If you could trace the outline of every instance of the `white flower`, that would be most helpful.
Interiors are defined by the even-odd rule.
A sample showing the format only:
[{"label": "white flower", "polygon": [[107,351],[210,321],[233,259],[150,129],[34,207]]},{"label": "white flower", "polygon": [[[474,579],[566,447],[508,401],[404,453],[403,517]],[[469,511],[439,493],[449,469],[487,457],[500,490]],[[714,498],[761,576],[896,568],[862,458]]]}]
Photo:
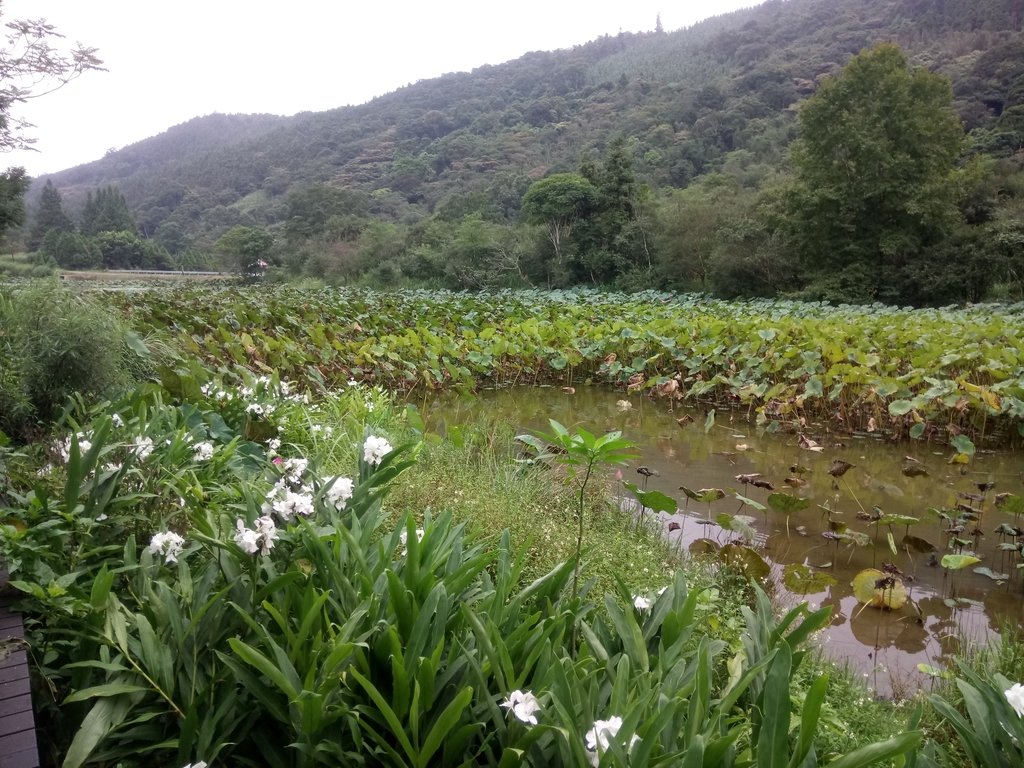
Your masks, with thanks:
[{"label": "white flower", "polygon": [[247,528],[241,519],[236,519],[236,532],[234,536],[235,543],[247,554],[254,555],[258,551],[263,555],[267,555],[271,551],[278,536],[278,530],[273,520],[267,516],[260,516],[255,522],[255,530]]},{"label": "white flower", "polygon": [[234,541],[246,554],[253,555],[259,550],[259,536],[258,532],[247,528],[241,519],[237,519],[236,524],[236,532],[234,536]]},{"label": "white flower", "polygon": [[122,465],[118,463],[114,462],[109,462],[103,466],[103,471],[108,472],[115,473],[121,470]]},{"label": "white flower", "polygon": [[1019,717],[1024,717],[1024,684],[1016,683],[1004,692],[1004,693],[1010,705]]},{"label": "white flower", "polygon": [[[616,737],[623,724],[622,717],[614,716],[607,720],[599,720],[595,721],[593,728],[585,734],[586,749],[591,753],[587,756],[595,767],[599,764],[601,755],[607,750],[612,739]],[[639,739],[636,735],[632,735],[628,743],[627,750],[628,752]],[[615,740],[622,742],[621,738]]]},{"label": "white flower", "polygon": [[638,595],[633,597],[633,605],[637,610],[642,612],[650,609],[652,602],[650,598]]},{"label": "white flower", "polygon": [[139,459],[143,461],[151,455],[154,449],[154,445],[153,440],[147,437],[143,437],[133,446],[133,451]]},{"label": "white flower", "polygon": [[[408,536],[406,530],[402,530],[399,535],[401,547],[401,555],[405,556],[408,554],[407,545],[407,540]],[[418,542],[422,541],[425,531],[421,528],[417,528],[415,531],[416,539]]]},{"label": "white flower", "polygon": [[335,477],[327,492],[327,497],[330,502],[337,510],[341,511],[345,506],[347,501],[352,497],[354,489],[354,483],[352,479],[344,477]]},{"label": "white flower", "polygon": [[323,426],[318,424],[311,424],[310,427],[310,434],[318,434],[323,431]]},{"label": "white flower", "polygon": [[281,440],[278,438],[272,438],[267,441],[268,452],[271,456],[275,455],[281,446]]},{"label": "white flower", "polygon": [[182,768],[208,768],[206,761],[201,761],[196,763],[187,765]]},{"label": "white flower", "polygon": [[122,417],[118,413],[113,413],[111,419],[113,427],[118,428],[123,427],[125,422]]},{"label": "white flower", "polygon": [[151,554],[158,555],[163,555],[165,559],[165,564],[177,563],[177,558],[181,553],[184,543],[184,539],[178,534],[172,531],[165,531],[154,534],[149,545],[148,549]]},{"label": "white flower", "polygon": [[313,514],[314,508],[312,495],[287,490],[282,498],[272,502],[272,509],[286,522],[297,516],[309,516]]},{"label": "white flower", "polygon": [[363,457],[365,462],[373,466],[379,465],[383,458],[393,450],[389,442],[384,438],[371,435],[366,438]]},{"label": "white flower", "polygon": [[525,691],[515,690],[510,693],[507,700],[501,703],[501,706],[510,709],[517,719],[523,722],[535,725],[538,723],[535,713],[540,710],[540,704],[536,697],[529,691]]},{"label": "white flower", "polygon": [[303,458],[290,458],[285,460],[282,466],[285,476],[291,483],[297,483],[305,472],[308,465],[308,460]]},{"label": "white flower", "polygon": [[346,385],[350,387],[354,387],[358,386],[358,382],[354,379],[349,379]]},{"label": "white flower", "polygon": [[198,462],[206,461],[212,458],[214,450],[214,445],[210,442],[199,442],[194,447],[194,460]]},{"label": "white flower", "polygon": [[265,413],[265,409],[261,404],[257,403],[251,403],[245,408],[246,413],[258,417],[262,417]]}]

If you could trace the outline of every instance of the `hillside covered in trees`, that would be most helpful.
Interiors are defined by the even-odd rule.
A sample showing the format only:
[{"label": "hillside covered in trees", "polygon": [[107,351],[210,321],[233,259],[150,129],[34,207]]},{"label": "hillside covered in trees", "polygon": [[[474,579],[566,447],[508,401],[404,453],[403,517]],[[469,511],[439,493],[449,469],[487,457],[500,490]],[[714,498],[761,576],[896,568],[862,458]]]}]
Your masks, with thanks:
[{"label": "hillside covered in trees", "polygon": [[[63,265],[189,267],[226,262],[251,275],[265,262],[278,274],[375,283],[482,287],[587,283],[708,290],[727,296],[778,294],[845,300],[932,304],[1020,296],[1024,279],[1024,0],[770,0],[760,6],[707,20],[686,30],[607,36],[570,50],[531,53],[511,62],[415,83],[362,105],[292,117],[219,115],[198,118],[86,165],[37,180],[30,193],[30,216],[22,234],[27,247]],[[108,218],[121,230],[97,229],[98,209],[111,208]]]}]

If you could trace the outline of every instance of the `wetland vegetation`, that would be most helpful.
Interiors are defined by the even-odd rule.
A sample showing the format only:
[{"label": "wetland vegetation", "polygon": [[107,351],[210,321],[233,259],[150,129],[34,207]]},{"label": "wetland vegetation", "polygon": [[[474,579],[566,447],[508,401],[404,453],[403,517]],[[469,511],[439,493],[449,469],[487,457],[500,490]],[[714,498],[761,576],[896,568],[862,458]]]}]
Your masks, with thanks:
[{"label": "wetland vegetation", "polygon": [[[40,718],[54,764],[318,764],[459,765],[464,764],[759,765],[770,759],[805,765],[864,765],[887,760],[943,765],[981,749],[959,715],[1018,727],[1012,684],[1022,675],[1012,631],[986,657],[949,642],[985,604],[994,625],[1008,616],[989,596],[1020,601],[1014,455],[1020,368],[997,338],[1020,322],[1014,307],[964,310],[945,326],[941,313],[872,307],[724,302],[667,294],[366,292],[232,287],[67,294],[54,287],[3,293],[5,428],[2,551],[29,625]],[[89,358],[85,340],[104,343],[106,379],[39,377],[58,350]],[[41,305],[77,324],[81,334],[49,334],[50,347],[12,344]],[[882,679],[910,632],[925,649],[928,678]],[[859,324],[870,344],[832,359],[815,330]],[[914,539],[930,542],[947,567],[923,564]],[[991,732],[997,755],[1018,761],[1017,745]],[[866,649],[882,658],[843,671],[828,659],[863,661]],[[943,334],[961,339],[954,353],[930,349]],[[641,525],[619,496],[651,507]],[[850,581],[875,566],[865,595]],[[930,505],[945,527],[925,529]],[[895,577],[906,587],[906,604],[897,607]]]}]

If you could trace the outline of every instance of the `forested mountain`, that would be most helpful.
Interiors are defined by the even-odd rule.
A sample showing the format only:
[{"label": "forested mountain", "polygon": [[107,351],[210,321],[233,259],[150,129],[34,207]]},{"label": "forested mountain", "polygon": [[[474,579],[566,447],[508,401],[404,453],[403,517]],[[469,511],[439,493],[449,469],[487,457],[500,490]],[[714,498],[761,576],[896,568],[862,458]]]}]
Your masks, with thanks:
[{"label": "forested mountain", "polygon": [[[481,281],[478,248],[506,261],[504,272],[517,278],[549,281],[619,279],[638,266],[658,274],[640,280],[681,287],[708,287],[711,252],[764,245],[766,218],[748,219],[767,191],[790,173],[789,146],[797,135],[797,106],[861,51],[885,40],[905,50],[910,63],[951,80],[954,106],[969,136],[960,155],[961,167],[977,156],[995,158],[963,197],[977,196],[985,220],[998,218],[993,209],[1024,192],[1017,161],[1024,142],[1024,0],[769,0],[760,6],[713,18],[681,31],[606,36],[570,50],[529,53],[511,62],[415,83],[361,105],[290,117],[213,115],[191,121],[96,161],[37,181],[31,200],[51,181],[72,216],[83,208],[88,193],[113,184],[121,191],[141,234],[177,254],[190,249],[210,253],[225,233],[242,226],[272,234],[275,259],[296,272],[345,276],[396,261],[382,278],[473,285]],[[588,267],[559,272],[530,265],[542,257],[523,228],[520,205],[532,182],[554,173],[580,173],[593,181],[623,160],[630,167],[628,219],[605,244],[629,230],[644,254],[607,271]],[[728,212],[734,227],[745,221],[758,232],[731,232],[723,242],[724,221],[707,219]],[[776,270],[776,280],[800,279],[788,270]]]}]

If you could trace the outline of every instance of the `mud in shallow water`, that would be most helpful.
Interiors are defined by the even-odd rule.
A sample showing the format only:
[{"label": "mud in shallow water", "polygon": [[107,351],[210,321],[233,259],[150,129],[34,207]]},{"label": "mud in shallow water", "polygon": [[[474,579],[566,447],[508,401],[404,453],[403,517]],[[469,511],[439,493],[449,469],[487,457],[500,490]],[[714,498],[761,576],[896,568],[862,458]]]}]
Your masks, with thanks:
[{"label": "mud in shallow water", "polygon": [[[795,603],[801,600],[833,607],[833,622],[820,639],[831,659],[849,664],[881,696],[910,694],[931,682],[918,664],[944,669],[952,665],[952,654],[994,641],[1002,625],[1024,621],[1024,596],[1017,555],[998,549],[1007,539],[994,531],[1002,522],[1015,526],[1022,522],[994,506],[996,492],[1024,493],[1024,452],[979,452],[967,467],[947,463],[953,451],[945,446],[912,441],[895,445],[871,436],[828,436],[809,424],[806,434],[823,447],[820,452],[800,448],[796,435],[760,433],[739,413],[719,413],[705,432],[706,413],[634,395],[625,410],[618,404],[625,396],[599,387],[578,387],[573,395],[545,387],[485,392],[473,399],[451,397],[422,406],[433,430],[488,414],[528,430],[547,429],[548,418],[597,433],[616,429],[639,446],[639,458],[622,472],[625,480],[668,494],[679,502],[680,514],[656,516],[672,543],[684,549],[702,537],[723,545],[737,536],[708,521],[720,513],[751,515],[759,551],[771,564],[778,598]],[[953,573],[937,564],[947,549],[949,523],[927,511],[931,508],[955,509],[959,502],[981,509],[981,519],[959,535],[977,543],[978,566],[1010,577],[1001,583],[967,568]],[[903,571],[910,600],[894,612],[861,605],[854,596],[851,581],[860,570],[879,566],[890,562]],[[808,508],[788,516],[741,507],[736,492],[765,505],[771,490],[740,483],[735,476],[758,474],[780,491],[811,500]],[[800,562],[833,576],[837,583],[821,592],[802,595],[789,592],[781,582],[784,565]],[[869,536],[868,547],[825,538],[831,522]],[[722,488],[726,496],[710,505],[688,500],[680,488],[683,484],[691,489]],[[863,518],[879,513],[919,518],[913,525],[877,526]],[[936,553],[918,552],[900,542],[908,535],[936,546]],[[854,465],[841,475],[833,476],[836,459]],[[658,474],[645,478],[634,470],[644,465]],[[891,532],[898,552],[893,554],[887,534]],[[995,484],[981,495],[978,484]],[[957,495],[983,496],[983,501]],[[684,427],[676,420],[693,419]]]}]

